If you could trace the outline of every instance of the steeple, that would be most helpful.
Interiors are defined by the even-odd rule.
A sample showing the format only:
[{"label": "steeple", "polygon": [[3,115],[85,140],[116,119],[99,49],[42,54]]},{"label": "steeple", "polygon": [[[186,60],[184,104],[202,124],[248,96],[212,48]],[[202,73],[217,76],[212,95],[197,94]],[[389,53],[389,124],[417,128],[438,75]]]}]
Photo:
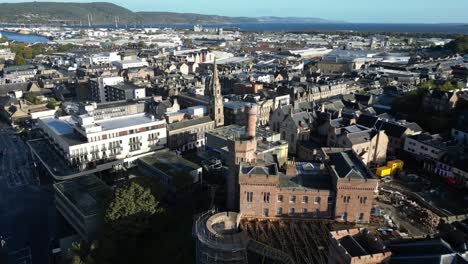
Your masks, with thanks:
[{"label": "steeple", "polygon": [[213,68],[213,75],[211,83],[210,113],[210,115],[215,122],[215,127],[220,127],[224,125],[224,117],[223,100],[221,92],[221,86],[219,78],[219,74],[217,66],[216,58],[214,59]]},{"label": "steeple", "polygon": [[213,69],[212,86],[211,85],[212,95],[214,96],[216,95],[215,91],[217,87],[220,87],[219,76],[219,74],[217,66],[216,57],[214,58]]}]

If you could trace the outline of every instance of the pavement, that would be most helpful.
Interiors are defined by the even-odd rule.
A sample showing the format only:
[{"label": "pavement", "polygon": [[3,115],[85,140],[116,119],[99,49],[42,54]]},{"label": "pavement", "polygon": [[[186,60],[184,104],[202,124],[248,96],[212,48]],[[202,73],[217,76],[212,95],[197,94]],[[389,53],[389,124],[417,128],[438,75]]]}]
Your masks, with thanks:
[{"label": "pavement", "polygon": [[[56,223],[57,214],[54,203],[54,197],[51,186],[40,186],[36,171],[30,155],[30,151],[24,141],[18,136],[14,135],[14,131],[2,123],[0,123],[0,224],[0,235],[6,243],[3,248],[0,248],[0,263],[13,264],[49,264],[49,243],[55,229],[50,227]],[[3,257],[7,259],[1,259]]]}]

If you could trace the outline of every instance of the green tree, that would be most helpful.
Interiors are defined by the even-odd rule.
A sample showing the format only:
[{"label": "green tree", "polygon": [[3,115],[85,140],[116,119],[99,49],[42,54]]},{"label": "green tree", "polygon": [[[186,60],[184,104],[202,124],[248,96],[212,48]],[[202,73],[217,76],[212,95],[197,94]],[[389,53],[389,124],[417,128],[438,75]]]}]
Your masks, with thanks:
[{"label": "green tree", "polygon": [[143,41],[139,41],[137,44],[138,47],[141,48],[146,48],[147,46],[145,42]]},{"label": "green tree", "polygon": [[159,203],[151,193],[150,188],[146,188],[134,182],[129,184],[116,190],[115,197],[111,202],[105,214],[105,221],[110,229],[110,236],[118,240],[133,239],[148,228],[152,218],[155,214],[159,214],[163,212],[163,209],[159,207]]},{"label": "green tree", "polygon": [[29,92],[27,93],[22,97],[26,100],[33,104],[39,104],[40,102],[40,101],[37,97],[37,96],[32,93]]},{"label": "green tree", "polygon": [[50,98],[48,101],[47,106],[48,108],[52,109],[56,107],[56,106],[60,104],[59,101],[54,98]]},{"label": "green tree", "polygon": [[463,36],[459,37],[449,43],[445,45],[445,47],[455,53],[459,53],[461,54],[468,53],[468,36]]},{"label": "green tree", "polygon": [[446,81],[441,87],[440,85],[440,89],[444,91],[451,91],[455,89],[455,87],[450,83],[452,82]]},{"label": "green tree", "polygon": [[64,262],[66,264],[93,264],[97,263],[94,258],[94,255],[96,251],[97,247],[96,241],[90,244],[92,245],[88,245],[84,243],[78,243],[74,242],[68,252],[68,255]]},{"label": "green tree", "polygon": [[16,55],[14,61],[15,65],[25,65],[27,63],[25,59],[25,58],[20,55]]}]

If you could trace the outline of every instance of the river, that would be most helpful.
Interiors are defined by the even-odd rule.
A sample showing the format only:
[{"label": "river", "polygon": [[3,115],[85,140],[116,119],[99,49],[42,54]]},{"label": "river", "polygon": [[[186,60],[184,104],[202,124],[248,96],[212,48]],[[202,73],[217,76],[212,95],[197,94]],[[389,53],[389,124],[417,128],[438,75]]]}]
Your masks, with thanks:
[{"label": "river", "polygon": [[24,43],[46,43],[50,40],[48,38],[41,36],[30,34],[23,34],[11,32],[7,32],[1,31],[0,33],[5,37],[12,41]]}]

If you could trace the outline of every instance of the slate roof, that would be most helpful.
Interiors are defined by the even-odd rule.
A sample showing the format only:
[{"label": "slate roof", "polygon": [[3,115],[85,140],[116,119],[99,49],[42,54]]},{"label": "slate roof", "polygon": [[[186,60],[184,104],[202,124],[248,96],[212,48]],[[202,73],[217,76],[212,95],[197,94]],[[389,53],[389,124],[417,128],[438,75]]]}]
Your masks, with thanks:
[{"label": "slate roof", "polygon": [[378,117],[365,114],[359,116],[356,122],[359,126],[360,125],[370,128],[373,128],[376,124],[378,120]]},{"label": "slate roof", "polygon": [[276,176],[278,175],[278,170],[276,164],[268,164],[270,165],[259,166],[261,165],[255,166],[242,166],[241,169],[242,174],[246,174],[252,176],[267,176],[271,175]]},{"label": "slate roof", "polygon": [[468,263],[468,261],[462,258],[454,252],[452,248],[448,244],[448,243],[441,239],[434,239],[430,240],[426,240],[389,244],[388,247],[392,253],[390,263],[409,264],[417,264],[421,263],[428,264],[439,264],[452,263],[450,264]]},{"label": "slate roof", "polygon": [[19,103],[17,99],[15,98],[13,98],[9,96],[1,96],[0,99],[0,106],[4,106],[17,105]]},{"label": "slate roof", "polygon": [[23,83],[5,84],[0,85],[0,95],[5,95],[11,92],[16,91],[23,91],[23,92],[28,90],[28,87],[29,83],[25,83],[27,82]]},{"label": "slate roof", "polygon": [[367,169],[364,164],[357,156],[352,150],[345,150],[343,151],[328,153],[330,165],[333,165],[337,173],[339,178],[367,179],[373,178]]},{"label": "slate roof", "polygon": [[348,138],[353,145],[358,144],[359,144],[370,141],[375,135],[377,132],[374,130],[362,130],[364,131],[353,132],[349,132],[347,135]]},{"label": "slate roof", "polygon": [[194,119],[186,120],[169,124],[167,126],[168,131],[172,131],[184,128],[201,124],[205,123],[212,122],[212,121],[211,117],[207,116],[205,116],[203,117]]}]

